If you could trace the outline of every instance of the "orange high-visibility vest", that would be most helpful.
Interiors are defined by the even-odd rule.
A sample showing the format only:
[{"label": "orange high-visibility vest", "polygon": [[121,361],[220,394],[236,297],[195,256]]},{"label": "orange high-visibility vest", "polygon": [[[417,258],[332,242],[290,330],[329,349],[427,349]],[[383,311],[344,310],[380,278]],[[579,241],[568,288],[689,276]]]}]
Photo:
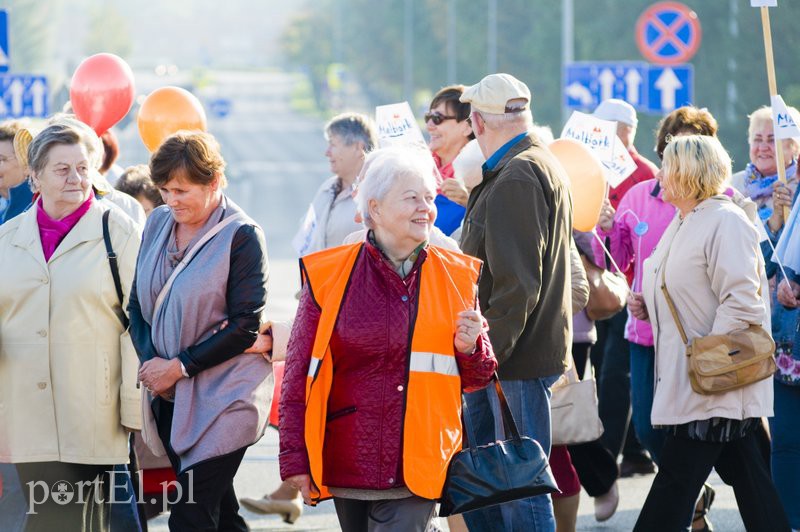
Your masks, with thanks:
[{"label": "orange high-visibility vest", "polygon": [[[440,499],[450,459],[462,447],[461,400],[461,382],[454,350],[455,324],[458,312],[477,308],[477,285],[482,263],[479,259],[429,245],[428,253],[419,273],[420,288],[408,362],[409,366],[403,436],[403,473],[406,485],[412,493],[427,499]],[[301,270],[304,283],[308,283],[313,297],[322,309],[313,348],[306,385],[305,442],[309,459],[312,484],[311,496],[314,503],[332,496],[322,483],[323,471],[322,461],[328,398],[333,382],[333,364],[329,344],[346,289],[351,281],[352,271],[364,243],[336,247],[301,258]]]}]

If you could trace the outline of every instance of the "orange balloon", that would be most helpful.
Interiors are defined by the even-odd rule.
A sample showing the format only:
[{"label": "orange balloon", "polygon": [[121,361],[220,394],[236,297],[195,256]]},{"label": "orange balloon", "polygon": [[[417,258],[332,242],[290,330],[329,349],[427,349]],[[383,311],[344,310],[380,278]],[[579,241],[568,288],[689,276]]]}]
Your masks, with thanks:
[{"label": "orange balloon", "polygon": [[166,138],[180,130],[198,130],[207,131],[207,121],[205,112],[199,100],[192,94],[184,89],[177,87],[168,86],[157,89],[146,98],[139,111],[137,121],[141,138],[150,152],[154,152]]},{"label": "orange balloon", "polygon": [[573,204],[573,229],[584,232],[592,230],[597,224],[606,192],[606,179],[602,165],[583,144],[569,139],[557,139],[548,146],[566,171],[569,180]]}]

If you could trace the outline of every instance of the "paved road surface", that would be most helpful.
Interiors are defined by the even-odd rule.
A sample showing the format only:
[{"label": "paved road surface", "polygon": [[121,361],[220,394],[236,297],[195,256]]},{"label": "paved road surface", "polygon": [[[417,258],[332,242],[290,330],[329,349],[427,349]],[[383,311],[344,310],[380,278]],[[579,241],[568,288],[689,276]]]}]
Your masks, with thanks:
[{"label": "paved road surface", "polygon": [[[278,319],[290,317],[296,305],[294,295],[298,287],[297,267],[290,244],[299,220],[318,185],[328,174],[328,164],[324,157],[325,143],[321,133],[323,125],[319,120],[299,116],[291,112],[288,103],[295,79],[292,75],[273,73],[228,73],[216,75],[215,95],[233,99],[232,113],[225,119],[209,117],[209,130],[218,137],[228,164],[227,174],[231,183],[227,193],[264,227],[271,258],[271,274],[269,306],[271,318]],[[248,451],[235,481],[238,495],[257,497],[269,491],[279,483],[277,464],[277,433],[269,428],[266,436]],[[620,531],[631,530],[654,477],[648,476],[620,481],[621,502],[617,514],[606,523],[595,523],[591,499],[584,492],[581,503],[578,531]],[[339,530],[332,503],[328,502],[308,510],[295,525],[285,525],[278,516],[258,516],[242,510],[253,530]],[[714,477],[717,498],[711,516],[717,530],[729,532],[744,530],[730,489]],[[120,134],[123,164],[147,162],[148,156],[133,124]],[[151,521],[151,531],[167,531],[166,516]]]}]

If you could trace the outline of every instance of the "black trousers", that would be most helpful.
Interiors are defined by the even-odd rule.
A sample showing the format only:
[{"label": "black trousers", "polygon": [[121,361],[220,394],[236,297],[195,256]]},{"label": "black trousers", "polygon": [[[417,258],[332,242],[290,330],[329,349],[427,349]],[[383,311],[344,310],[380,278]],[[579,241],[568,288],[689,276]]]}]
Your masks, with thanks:
[{"label": "black trousers", "polygon": [[16,463],[21,486],[26,499],[28,515],[25,532],[104,532],[109,530],[109,492],[108,471],[113,470],[114,465],[92,465],[57,462]]},{"label": "black trousers", "polygon": [[[233,485],[233,479],[242,461],[246,448],[242,448],[232,453],[202,462],[177,475],[182,495],[178,501],[172,504],[169,520],[169,527],[171,532],[198,532],[237,531],[246,532],[248,528],[244,520],[239,514],[239,504]],[[174,403],[156,398],[152,405],[160,438],[166,450],[174,471],[179,472],[179,461],[170,444],[170,437],[174,408]]]},{"label": "black trousers", "polygon": [[661,531],[670,532],[689,529],[698,493],[713,468],[732,485],[745,528],[749,531],[787,532],[791,530],[789,523],[762,457],[755,432],[751,432],[746,437],[725,443],[708,443],[667,435],[658,472],[638,519],[634,530],[644,532]]},{"label": "black trousers", "polygon": [[[604,447],[600,441],[596,441],[568,446],[568,450],[582,486],[584,487],[589,496],[596,497],[606,494],[618,478],[618,470],[616,459],[609,450]],[[592,344],[584,343],[574,343],[572,347],[573,356],[579,376],[582,378]]]},{"label": "black trousers", "polygon": [[436,501],[423,498],[416,496],[399,499],[371,500],[360,500],[334,497],[334,503],[338,519],[343,532],[392,532],[396,531],[411,532],[426,532],[434,512]]}]

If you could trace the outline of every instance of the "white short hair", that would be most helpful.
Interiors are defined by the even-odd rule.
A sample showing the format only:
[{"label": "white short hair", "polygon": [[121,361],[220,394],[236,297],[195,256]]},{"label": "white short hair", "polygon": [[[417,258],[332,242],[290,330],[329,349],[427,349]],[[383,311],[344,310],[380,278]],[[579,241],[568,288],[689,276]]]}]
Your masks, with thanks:
[{"label": "white short hair", "polygon": [[498,114],[487,113],[482,111],[477,111],[483,119],[487,128],[492,130],[503,129],[509,127],[530,129],[533,125],[533,120],[531,111],[527,109],[522,111],[510,113]]},{"label": "white short hair", "polygon": [[375,228],[368,212],[370,200],[380,201],[384,198],[395,183],[398,177],[411,176],[421,177],[432,190],[437,190],[437,172],[434,161],[429,150],[425,147],[410,145],[404,146],[394,146],[378,149],[366,155],[364,176],[358,185],[356,197],[357,208],[361,214],[365,225],[370,228]]},{"label": "white short hair", "polygon": [[549,126],[536,124],[529,130],[533,133],[546,145],[548,145],[554,141],[554,135],[551,128]]},{"label": "white short hair", "polygon": [[[767,106],[763,106],[748,116],[749,120],[748,135],[748,143],[752,144],[758,129],[767,123],[773,123],[772,107]],[[800,126],[800,113],[797,108],[787,105],[787,110],[794,121]],[[800,150],[800,138],[789,138],[790,144],[792,144],[795,150]]]},{"label": "white short hair", "polygon": [[452,165],[454,172],[454,177],[465,183],[468,176],[473,175],[476,171],[479,175],[482,171],[481,167],[485,161],[484,157],[477,140],[472,140],[463,147],[453,161]]}]

